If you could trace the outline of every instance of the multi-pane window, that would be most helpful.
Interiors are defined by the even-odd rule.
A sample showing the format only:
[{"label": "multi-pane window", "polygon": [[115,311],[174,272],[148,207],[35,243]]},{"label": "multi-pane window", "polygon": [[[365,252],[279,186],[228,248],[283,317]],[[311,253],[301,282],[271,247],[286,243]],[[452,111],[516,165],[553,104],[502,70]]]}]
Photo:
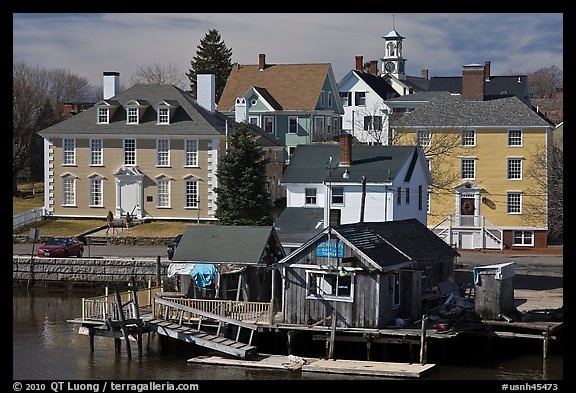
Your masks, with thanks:
[{"label": "multi-pane window", "polygon": [[461,140],[462,146],[468,147],[475,146],[476,144],[476,138],[475,140],[476,133],[474,129],[463,129],[461,133]]},{"label": "multi-pane window", "polygon": [[527,246],[533,246],[534,242],[534,235],[533,231],[517,230],[513,231],[513,245],[516,246],[520,245]]},{"label": "multi-pane window", "polygon": [[198,166],[198,140],[186,140],[185,143],[185,166]]},{"label": "multi-pane window", "polygon": [[296,134],[298,130],[298,118],[294,116],[290,116],[289,118],[288,116],[288,133],[291,133]]},{"label": "multi-pane window", "polygon": [[75,139],[64,139],[63,142],[63,164],[66,165],[75,165]]},{"label": "multi-pane window", "polygon": [[324,116],[315,116],[314,119],[314,133],[319,134],[324,133],[324,120],[325,120]]},{"label": "multi-pane window", "polygon": [[355,92],[355,105],[358,106],[365,106],[366,92]]},{"label": "multi-pane window", "polygon": [[350,301],[353,299],[355,275],[347,273],[345,274],[333,273],[315,272],[307,271],[307,298],[328,298],[332,300],[341,300]]},{"label": "multi-pane window", "polygon": [[165,108],[161,107],[162,108],[158,108],[158,124],[169,124],[169,108]]},{"label": "multi-pane window", "polygon": [[317,202],[317,192],[316,188],[306,188],[305,191],[305,204],[308,205],[315,205]]},{"label": "multi-pane window", "polygon": [[520,129],[509,129],[508,132],[508,146],[522,146],[522,130]]},{"label": "multi-pane window", "polygon": [[101,139],[91,139],[90,142],[90,165],[93,166],[99,166],[103,165],[103,140]]},{"label": "multi-pane window", "polygon": [[70,176],[63,179],[63,200],[62,202],[64,206],[75,206],[75,178],[71,176]]},{"label": "multi-pane window", "polygon": [[320,93],[320,107],[325,107],[325,93],[326,92],[322,91]]},{"label": "multi-pane window", "polygon": [[420,129],[416,131],[416,144],[420,146],[427,147],[431,145],[431,131],[429,130],[424,129]]},{"label": "multi-pane window", "polygon": [[123,151],[124,155],[124,165],[136,165],[136,140],[134,139],[124,139]]},{"label": "multi-pane window", "polygon": [[328,92],[328,98],[327,105],[328,107],[332,107],[332,92]]},{"label": "multi-pane window", "polygon": [[252,124],[259,126],[259,117],[257,116],[249,116],[249,123]]},{"label": "multi-pane window", "polygon": [[169,155],[170,149],[170,144],[168,139],[159,139],[161,140],[157,140],[157,166],[169,166],[170,164],[170,159]]},{"label": "multi-pane window", "polygon": [[461,178],[464,179],[475,179],[475,161],[477,161],[473,158],[462,158],[461,161]]},{"label": "multi-pane window", "polygon": [[263,117],[264,123],[264,130],[270,133],[272,133],[274,130],[274,117],[272,116],[265,116]]},{"label": "multi-pane window", "polygon": [[138,124],[138,108],[128,108],[127,119],[127,123],[130,124]]},{"label": "multi-pane window", "polygon": [[109,108],[98,108],[98,123],[103,124],[108,124],[109,122]]},{"label": "multi-pane window", "polygon": [[169,180],[166,179],[162,180],[157,180],[157,207],[170,207],[170,185]]},{"label": "multi-pane window", "polygon": [[514,214],[520,214],[521,212],[521,193],[519,192],[508,192],[507,195],[507,213]]},{"label": "multi-pane window", "polygon": [[103,206],[103,180],[100,178],[90,179],[90,206],[96,206],[100,207]]},{"label": "multi-pane window", "polygon": [[195,179],[189,179],[185,181],[185,208],[198,208],[198,181]]},{"label": "multi-pane window", "polygon": [[351,101],[351,92],[340,92],[341,101],[343,106],[349,106],[352,104]]},{"label": "multi-pane window", "polygon": [[340,205],[344,204],[344,187],[333,187],[332,190],[332,204],[340,204]]},{"label": "multi-pane window", "polygon": [[364,116],[364,130],[374,130],[381,131],[382,129],[382,116]]},{"label": "multi-pane window", "polygon": [[507,179],[510,180],[521,180],[522,178],[522,159],[520,158],[508,158],[507,171]]}]

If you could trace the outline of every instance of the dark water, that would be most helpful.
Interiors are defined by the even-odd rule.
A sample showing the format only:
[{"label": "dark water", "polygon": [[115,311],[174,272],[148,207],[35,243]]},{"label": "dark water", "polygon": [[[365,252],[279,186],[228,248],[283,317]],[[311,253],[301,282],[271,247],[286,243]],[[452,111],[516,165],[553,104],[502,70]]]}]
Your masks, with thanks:
[{"label": "dark water", "polygon": [[[114,354],[114,341],[108,338],[95,337],[95,352],[90,352],[88,336],[78,334],[78,325],[66,321],[81,316],[81,298],[103,295],[103,290],[38,288],[13,288],[13,380],[20,380],[244,380],[312,380],[377,379],[363,376],[345,376],[295,371],[253,369],[238,367],[203,365],[186,362],[198,352],[198,347],[183,343],[176,345],[173,341],[161,346],[159,336],[155,334],[143,335],[143,356],[138,358],[136,342],[132,346],[133,359],[128,358],[124,345],[120,354]],[[487,358],[484,344],[458,343],[452,345],[468,347],[456,352],[437,349],[431,346],[428,361],[436,364],[434,373],[425,379],[432,380],[523,380],[563,380],[563,352],[553,347],[544,377],[541,347],[541,342],[525,345],[511,344],[513,340],[499,340],[493,355]]]}]

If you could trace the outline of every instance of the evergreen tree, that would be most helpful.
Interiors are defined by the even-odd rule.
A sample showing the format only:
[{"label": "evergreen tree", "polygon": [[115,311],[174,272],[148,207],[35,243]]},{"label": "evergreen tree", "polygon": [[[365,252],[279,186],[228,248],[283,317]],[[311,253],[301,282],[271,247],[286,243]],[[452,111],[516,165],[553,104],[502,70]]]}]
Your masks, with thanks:
[{"label": "evergreen tree", "polygon": [[260,226],[272,224],[272,205],[266,183],[266,165],[268,161],[265,157],[262,149],[256,142],[246,123],[241,123],[236,126],[229,137],[229,149],[226,155],[220,158],[217,173],[218,187],[214,189],[217,194],[217,204],[216,217],[221,225],[251,225]]},{"label": "evergreen tree", "polygon": [[232,54],[231,48],[227,48],[217,29],[211,29],[200,42],[197,48],[196,54],[191,62],[191,67],[187,75],[190,81],[191,93],[196,98],[197,82],[197,74],[201,74],[206,73],[215,75],[216,104],[218,102],[232,68],[231,58]]}]

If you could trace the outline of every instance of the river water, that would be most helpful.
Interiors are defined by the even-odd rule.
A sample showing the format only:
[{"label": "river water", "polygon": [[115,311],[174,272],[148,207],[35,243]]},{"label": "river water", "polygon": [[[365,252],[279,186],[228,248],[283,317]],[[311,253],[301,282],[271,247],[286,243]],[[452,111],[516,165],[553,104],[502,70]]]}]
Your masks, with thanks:
[{"label": "river water", "polygon": [[[138,358],[136,342],[132,346],[132,358],[128,358],[124,344],[120,354],[114,353],[114,339],[95,337],[95,352],[90,352],[88,336],[78,334],[78,325],[66,321],[79,317],[81,313],[81,298],[103,295],[103,289],[15,288],[13,290],[13,380],[153,380],[214,380],[342,380],[377,379],[369,377],[279,370],[255,369],[239,367],[204,365],[186,362],[199,351],[192,345],[171,343],[161,346],[159,336],[155,334],[146,334],[143,338],[143,356]],[[434,374],[425,378],[431,380],[563,380],[563,356],[561,350],[552,349],[544,375],[540,342],[528,345],[511,345],[509,339],[502,339],[505,343],[498,345],[500,350],[492,357],[478,356],[486,351],[471,344],[467,349],[456,354],[429,359],[430,363],[436,363]]]}]

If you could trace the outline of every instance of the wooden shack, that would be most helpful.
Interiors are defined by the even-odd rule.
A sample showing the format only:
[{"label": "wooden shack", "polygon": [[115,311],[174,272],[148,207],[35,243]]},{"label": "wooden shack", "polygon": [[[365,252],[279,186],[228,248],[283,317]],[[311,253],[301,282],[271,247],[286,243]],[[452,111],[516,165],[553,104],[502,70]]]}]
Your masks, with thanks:
[{"label": "wooden shack", "polygon": [[416,219],[394,221],[347,224],[335,227],[328,227],[278,263],[283,279],[282,295],[283,301],[281,320],[284,324],[313,325],[335,314],[337,318],[336,326],[340,328],[381,328],[395,324],[398,319],[410,319],[415,322],[429,306],[436,306],[436,285],[453,274],[454,260],[459,254]]},{"label": "wooden shack", "polygon": [[[168,268],[169,272],[178,273],[179,290],[192,298],[208,298],[226,300],[235,300],[259,302],[269,302],[274,299],[280,305],[280,296],[281,280],[277,272],[270,267],[284,257],[285,253],[272,226],[234,226],[212,225],[192,225],[187,227],[181,239]],[[213,271],[215,276],[206,287],[202,288],[195,284],[191,274],[192,270],[209,264],[214,267],[203,271]]]},{"label": "wooden shack", "polygon": [[514,290],[515,262],[508,262],[494,265],[488,265],[473,267],[475,313],[482,319],[495,320],[500,319],[500,314],[513,310],[515,308],[514,299]]}]

